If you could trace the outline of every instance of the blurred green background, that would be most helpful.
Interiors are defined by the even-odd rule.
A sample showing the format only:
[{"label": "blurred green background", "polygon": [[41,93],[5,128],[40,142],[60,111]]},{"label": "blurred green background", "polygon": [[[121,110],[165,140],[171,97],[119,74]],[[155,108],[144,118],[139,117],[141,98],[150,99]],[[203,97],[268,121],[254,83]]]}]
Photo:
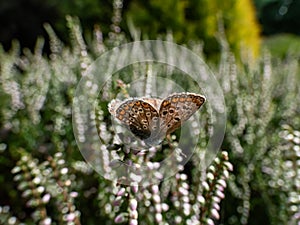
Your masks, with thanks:
[{"label": "blurred green background", "polygon": [[[177,43],[183,43],[188,41],[202,39],[205,43],[205,49],[207,53],[212,54],[219,50],[215,35],[218,29],[218,20],[222,21],[226,30],[227,38],[233,49],[239,49],[241,40],[257,55],[259,50],[260,38],[264,39],[283,34],[299,35],[300,19],[300,2],[296,0],[264,0],[246,1],[190,0],[167,0],[163,2],[153,0],[149,1],[129,0],[123,2],[121,28],[129,36],[128,25],[133,25],[141,29],[143,37],[154,38],[171,30]],[[95,24],[99,25],[104,35],[109,34],[113,10],[113,2],[102,0],[67,0],[63,1],[55,0],[40,1],[36,0],[13,0],[9,1],[1,0],[0,5],[0,41],[6,50],[10,48],[12,39],[18,39],[23,47],[34,48],[37,36],[47,37],[43,24],[47,22],[51,25],[63,41],[68,42],[68,36],[65,15],[78,16],[87,38]],[[283,54],[281,48],[290,43],[294,47],[297,38],[290,35],[275,37],[281,43],[277,50],[270,48],[279,54]],[[266,45],[272,45],[272,41],[266,41]]]}]

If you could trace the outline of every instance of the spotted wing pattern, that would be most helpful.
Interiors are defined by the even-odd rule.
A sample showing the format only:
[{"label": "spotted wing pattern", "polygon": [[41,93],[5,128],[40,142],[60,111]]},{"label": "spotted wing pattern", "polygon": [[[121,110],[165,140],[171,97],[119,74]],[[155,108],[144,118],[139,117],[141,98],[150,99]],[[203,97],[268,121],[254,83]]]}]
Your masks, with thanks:
[{"label": "spotted wing pattern", "polygon": [[136,136],[151,145],[159,143],[166,135],[171,133],[177,129],[199,109],[205,101],[205,97],[201,95],[190,93],[175,93],[162,100],[157,98],[145,98],[137,99],[135,98],[126,100],[123,102],[112,101],[109,107],[109,111]]},{"label": "spotted wing pattern", "polygon": [[159,116],[161,121],[160,124],[160,129],[167,134],[171,133],[177,129],[197,111],[202,105],[205,101],[205,97],[201,95],[190,93],[176,93],[169,96],[162,101],[159,112]]},{"label": "spotted wing pattern", "polygon": [[136,136],[143,140],[149,138],[153,132],[159,129],[158,123],[159,119],[158,111],[149,103],[145,101],[137,99],[130,99],[120,104],[117,108],[115,112],[115,117],[119,120]]}]

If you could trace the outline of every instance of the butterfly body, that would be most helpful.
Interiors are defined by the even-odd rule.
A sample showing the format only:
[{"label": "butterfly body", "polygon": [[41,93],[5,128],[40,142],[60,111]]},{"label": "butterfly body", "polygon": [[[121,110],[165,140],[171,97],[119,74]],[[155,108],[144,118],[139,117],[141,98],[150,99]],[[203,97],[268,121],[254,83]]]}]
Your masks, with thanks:
[{"label": "butterfly body", "polygon": [[183,92],[185,93],[175,93],[170,95],[164,99],[154,98],[134,98],[128,99],[122,102],[114,100],[109,104],[109,109],[110,113],[124,125],[137,137],[145,141],[146,144],[151,145],[159,144],[164,138],[168,134],[172,133],[177,129],[197,111],[205,101],[205,97],[197,94]]}]

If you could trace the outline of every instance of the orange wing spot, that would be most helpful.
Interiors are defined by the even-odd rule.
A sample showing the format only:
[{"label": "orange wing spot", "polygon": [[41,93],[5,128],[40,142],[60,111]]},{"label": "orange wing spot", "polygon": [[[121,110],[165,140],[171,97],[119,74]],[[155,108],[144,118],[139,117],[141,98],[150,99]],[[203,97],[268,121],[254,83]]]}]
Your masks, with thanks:
[{"label": "orange wing spot", "polygon": [[162,105],[164,106],[162,107],[164,107],[170,104],[170,102],[168,101],[164,101]]},{"label": "orange wing spot", "polygon": [[174,97],[173,99],[172,97],[172,102],[174,102],[174,103],[178,102],[179,98],[178,97]]},{"label": "orange wing spot", "polygon": [[123,115],[127,112],[123,109],[121,109],[121,111],[120,109],[118,113],[121,115]]},{"label": "orange wing spot", "polygon": [[139,102],[138,100],[135,104],[136,106],[140,106],[141,104],[140,100]]},{"label": "orange wing spot", "polygon": [[124,117],[121,115],[120,114],[117,118],[120,120],[122,120]]},{"label": "orange wing spot", "polygon": [[181,97],[179,99],[180,102],[184,102],[185,100],[185,98]]},{"label": "orange wing spot", "polygon": [[185,100],[189,102],[192,101],[192,97],[189,97]]}]

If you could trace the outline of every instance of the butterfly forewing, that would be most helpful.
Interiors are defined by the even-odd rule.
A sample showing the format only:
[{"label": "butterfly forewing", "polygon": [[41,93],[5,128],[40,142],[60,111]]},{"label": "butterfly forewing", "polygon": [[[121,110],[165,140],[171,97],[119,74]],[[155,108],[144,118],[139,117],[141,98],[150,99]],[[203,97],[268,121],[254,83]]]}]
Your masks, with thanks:
[{"label": "butterfly forewing", "polygon": [[120,105],[116,110],[115,114],[116,118],[122,122],[133,134],[143,140],[149,138],[155,129],[158,129],[158,113],[156,109],[150,104],[142,100],[135,99],[131,99],[124,102],[120,104]]},{"label": "butterfly forewing", "polygon": [[164,99],[161,104],[160,108],[159,113],[161,120],[161,128],[167,134],[171,133],[177,129],[197,111],[205,101],[205,97],[200,95],[189,93],[178,93],[171,95]]}]

